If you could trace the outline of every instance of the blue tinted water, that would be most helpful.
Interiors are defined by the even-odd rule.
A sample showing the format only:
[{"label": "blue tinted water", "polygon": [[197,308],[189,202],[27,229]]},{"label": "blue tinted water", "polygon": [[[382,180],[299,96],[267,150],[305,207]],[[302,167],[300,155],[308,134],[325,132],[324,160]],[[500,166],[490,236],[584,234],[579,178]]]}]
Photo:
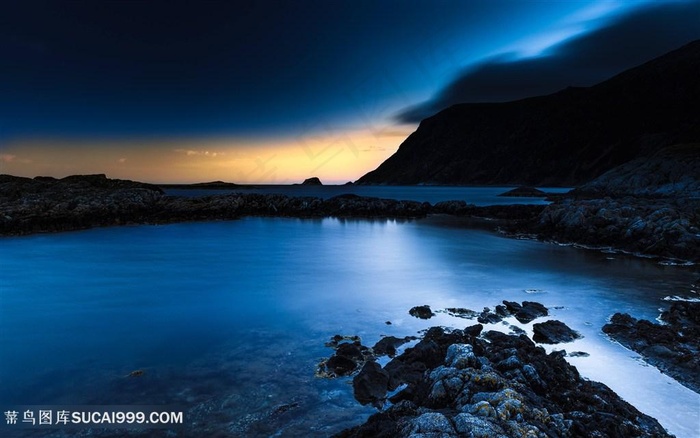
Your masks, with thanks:
[{"label": "blue tinted water", "polygon": [[[221,433],[236,436],[325,436],[362,421],[373,411],[354,402],[347,381],[314,378],[316,363],[332,352],[322,344],[335,334],[359,334],[371,346],[382,334],[404,336],[436,324],[461,327],[475,323],[441,314],[426,322],[408,316],[408,308],[427,303],[433,308],[466,307],[476,310],[508,300],[538,300],[552,309],[552,317],[563,321],[586,337],[558,348],[590,352],[590,357],[569,359],[585,376],[602,381],[644,412],[655,417],[677,436],[698,436],[699,396],[639,361],[633,353],[608,340],[599,330],[613,312],[622,311],[643,318],[655,319],[666,295],[687,295],[695,275],[689,267],[662,266],[650,261],[503,237],[483,231],[465,228],[459,219],[436,217],[416,221],[318,220],[247,218],[238,221],[110,228],[2,239],[0,248],[0,406],[3,410],[25,404],[171,404],[184,407],[188,424],[185,436]],[[144,377],[127,378],[128,372],[143,368]],[[279,413],[284,404],[291,408]]]}]

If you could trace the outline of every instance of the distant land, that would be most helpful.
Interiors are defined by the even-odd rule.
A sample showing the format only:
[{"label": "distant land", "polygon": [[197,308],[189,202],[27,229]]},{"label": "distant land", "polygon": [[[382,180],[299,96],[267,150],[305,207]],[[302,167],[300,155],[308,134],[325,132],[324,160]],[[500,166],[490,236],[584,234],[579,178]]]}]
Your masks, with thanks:
[{"label": "distant land", "polygon": [[550,95],[503,103],[469,103],[454,105],[422,121],[417,130],[406,139],[396,152],[376,169],[361,177],[356,183],[398,185],[430,184],[447,185],[493,184],[541,186],[576,186],[586,183],[619,165],[634,159],[652,155],[664,147],[700,141],[700,39],[594,86],[586,88],[568,88]]}]

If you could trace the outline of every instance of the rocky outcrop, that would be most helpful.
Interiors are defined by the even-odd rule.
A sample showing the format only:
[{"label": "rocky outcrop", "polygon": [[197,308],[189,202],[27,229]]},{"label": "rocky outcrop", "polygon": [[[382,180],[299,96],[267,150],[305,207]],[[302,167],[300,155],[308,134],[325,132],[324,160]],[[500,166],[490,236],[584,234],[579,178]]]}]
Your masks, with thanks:
[{"label": "rocky outcrop", "polygon": [[426,203],[343,195],[328,199],[309,197],[293,197],[271,194],[237,193],[200,197],[183,197],[165,196],[161,189],[155,186],[129,181],[109,179],[102,175],[71,176],[61,179],[40,177],[34,179],[0,175],[0,235],[14,235],[82,229],[94,227],[136,223],[164,223],[201,220],[229,220],[248,215],[316,218],[325,217],[411,218],[424,216],[431,212],[432,206]]},{"label": "rocky outcrop", "polygon": [[164,196],[162,190],[156,186],[125,180],[109,179],[104,175],[79,175],[58,179],[48,177],[28,178],[0,175],[0,234],[24,234],[36,232],[60,231],[110,225],[145,222],[150,218]]},{"label": "rocky outcrop", "polygon": [[319,178],[317,177],[312,177],[307,179],[306,179],[300,184],[303,185],[314,185],[318,186],[323,185]]},{"label": "rocky outcrop", "polygon": [[431,309],[428,305],[424,305],[420,306],[416,306],[410,309],[409,312],[410,315],[421,319],[429,319],[435,315]]},{"label": "rocky outcrop", "polygon": [[559,351],[548,354],[524,335],[514,336],[492,331],[480,335],[483,326],[479,325],[449,332],[441,328],[430,328],[419,343],[391,361],[383,368],[375,362],[368,362],[352,382],[358,401],[382,406],[387,393],[402,385],[403,389],[389,398],[392,404],[389,408],[370,417],[364,424],[340,433],[336,437],[439,437],[475,436],[494,437],[519,436],[551,436],[664,437],[669,436],[655,420],[643,414],[621,399],[605,385],[581,378],[577,370],[564,360],[565,352]]},{"label": "rocky outcrop", "polygon": [[582,337],[579,333],[573,330],[561,321],[551,320],[541,323],[537,323],[533,324],[533,339],[535,342],[547,344],[554,344],[571,342]]},{"label": "rocky outcrop", "polygon": [[636,253],[700,262],[700,143],[674,146],[662,150],[650,157],[631,161],[574,190],[543,209],[536,222],[529,226],[528,232],[537,234],[539,238],[596,247],[610,247]]},{"label": "rocky outcrop", "polygon": [[609,198],[580,200],[569,198],[547,206],[541,212],[536,223],[524,226],[523,231],[536,234],[541,239],[573,243],[594,247],[608,247],[636,253],[700,262],[700,199],[654,199],[626,197],[618,199]]},{"label": "rocky outcrop", "polygon": [[660,319],[668,325],[655,324],[645,320],[638,320],[627,314],[616,313],[612,317],[610,323],[603,327],[604,332],[623,345],[637,352],[644,357],[645,361],[651,364],[689,388],[700,393],[700,302],[677,301],[672,303],[670,308],[661,313]]},{"label": "rocky outcrop", "polygon": [[515,302],[504,300],[502,305],[496,305],[493,311],[489,307],[484,308],[481,313],[477,315],[478,322],[485,324],[501,322],[505,318],[512,316],[516,318],[519,322],[526,324],[537,318],[548,315],[548,309],[540,303],[527,301],[522,302],[522,304]]},{"label": "rocky outcrop", "polygon": [[695,41],[679,49],[589,88],[569,88],[550,95],[503,103],[458,104],[422,121],[417,130],[402,143],[397,152],[378,167],[358,180],[362,184],[394,184],[399,185],[422,184],[524,184],[538,186],[558,185],[574,186],[588,182],[615,167],[636,158],[650,155],[666,146],[700,140],[700,83],[697,79],[700,68],[700,41]]},{"label": "rocky outcrop", "polygon": [[499,195],[503,197],[547,197],[548,195],[547,193],[536,188],[532,187],[525,186],[521,186],[514,189],[505,192]]},{"label": "rocky outcrop", "polygon": [[633,160],[609,171],[592,181],[577,188],[571,193],[575,196],[596,197],[623,197],[628,196],[662,198],[668,197],[679,198],[700,198],[700,143],[691,143],[665,148],[650,156]]}]

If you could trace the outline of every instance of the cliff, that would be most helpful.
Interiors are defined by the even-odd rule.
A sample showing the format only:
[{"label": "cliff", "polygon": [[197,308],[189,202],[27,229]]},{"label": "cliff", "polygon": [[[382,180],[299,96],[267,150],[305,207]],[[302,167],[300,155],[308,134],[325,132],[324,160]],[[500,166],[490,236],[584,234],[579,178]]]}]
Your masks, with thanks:
[{"label": "cliff", "polygon": [[694,41],[676,50],[589,88],[569,88],[553,94],[504,103],[458,104],[422,121],[417,130],[406,139],[395,154],[374,170],[357,181],[362,184],[438,184],[451,185],[484,184],[550,185],[573,186],[588,182],[615,167],[636,158],[647,156],[666,146],[697,141],[700,137],[700,53],[700,41]]}]

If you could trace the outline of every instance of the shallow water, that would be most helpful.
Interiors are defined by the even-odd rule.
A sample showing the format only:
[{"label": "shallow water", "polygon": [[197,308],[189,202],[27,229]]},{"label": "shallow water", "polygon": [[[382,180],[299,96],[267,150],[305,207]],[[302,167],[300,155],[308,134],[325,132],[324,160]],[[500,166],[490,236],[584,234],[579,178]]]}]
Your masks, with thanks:
[{"label": "shallow water", "polygon": [[[313,377],[317,362],[332,352],[322,344],[335,334],[357,334],[370,346],[382,335],[406,336],[436,324],[462,327],[476,323],[442,313],[427,322],[408,316],[407,309],[426,303],[434,309],[465,307],[477,310],[508,300],[535,300],[550,308],[553,316],[586,336],[581,340],[555,347],[590,353],[590,357],[569,359],[585,376],[601,381],[680,437],[700,436],[697,418],[700,397],[637,359],[637,355],[608,340],[599,330],[613,312],[622,311],[641,318],[656,319],[667,295],[689,296],[689,285],[697,276],[693,267],[663,266],[653,261],[503,237],[484,231],[466,228],[457,218],[434,217],[415,221],[249,218],[236,221],[108,228],[76,232],[3,239],[0,248],[0,406],[4,411],[13,406],[45,404],[170,404],[184,408],[188,433],[264,436],[325,436],[362,421],[374,411],[354,403],[348,380],[323,380]],[[125,377],[136,368],[146,371],[141,378]]]}]

